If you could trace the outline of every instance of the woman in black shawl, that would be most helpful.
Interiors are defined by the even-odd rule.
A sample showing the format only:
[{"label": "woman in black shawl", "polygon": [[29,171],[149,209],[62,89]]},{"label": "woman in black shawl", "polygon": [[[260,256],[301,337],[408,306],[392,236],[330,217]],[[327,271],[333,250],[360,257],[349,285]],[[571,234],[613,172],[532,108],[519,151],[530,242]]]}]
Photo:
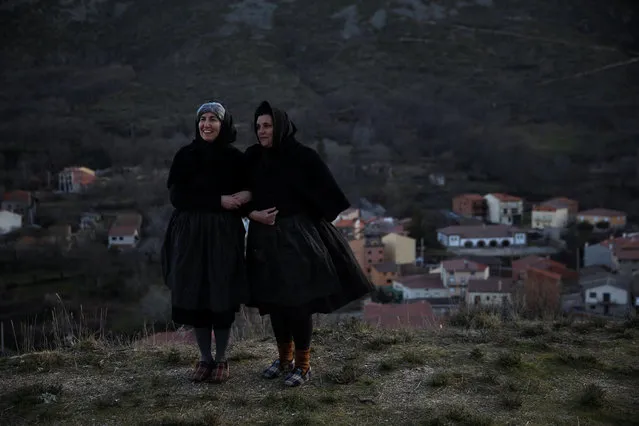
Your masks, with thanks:
[{"label": "woman in black shawl", "polygon": [[[192,375],[192,381],[224,382],[229,376],[229,368],[225,355],[235,314],[248,297],[248,284],[246,280],[244,257],[244,242],[245,230],[242,222],[241,207],[249,201],[251,196],[247,189],[243,154],[231,145],[237,137],[231,114],[219,103],[211,102],[201,105],[197,112],[195,140],[178,151],[174,157],[167,182],[174,211],[167,230],[162,251],[163,276],[172,293],[172,317],[174,322],[193,326],[195,337],[202,356]],[[211,356],[211,331],[215,333],[216,357]]]},{"label": "woman in black shawl", "polygon": [[371,292],[373,287],[361,270],[346,240],[330,223],[342,211],[349,207],[349,203],[327,167],[314,150],[299,143],[295,138],[296,128],[285,113],[263,101],[255,112],[255,130],[259,143],[246,149],[247,165],[250,175],[249,183],[252,199],[248,207],[250,222],[247,240],[247,264],[252,306],[258,307],[262,315],[270,314],[272,327],[278,346],[279,358],[263,372],[263,377],[273,379],[287,372],[284,383],[289,386],[299,386],[311,378],[310,349],[313,313],[329,313]]}]

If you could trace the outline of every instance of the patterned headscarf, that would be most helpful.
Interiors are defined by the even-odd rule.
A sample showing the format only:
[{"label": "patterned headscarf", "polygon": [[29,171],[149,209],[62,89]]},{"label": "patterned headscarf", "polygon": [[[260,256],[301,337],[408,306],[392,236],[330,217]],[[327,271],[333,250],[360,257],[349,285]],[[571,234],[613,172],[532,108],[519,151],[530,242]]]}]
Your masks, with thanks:
[{"label": "patterned headscarf", "polygon": [[206,113],[213,113],[216,118],[221,122],[223,121],[225,116],[226,112],[225,108],[219,103],[215,102],[208,102],[203,104],[198,108],[196,116],[196,120],[199,121],[202,115]]}]

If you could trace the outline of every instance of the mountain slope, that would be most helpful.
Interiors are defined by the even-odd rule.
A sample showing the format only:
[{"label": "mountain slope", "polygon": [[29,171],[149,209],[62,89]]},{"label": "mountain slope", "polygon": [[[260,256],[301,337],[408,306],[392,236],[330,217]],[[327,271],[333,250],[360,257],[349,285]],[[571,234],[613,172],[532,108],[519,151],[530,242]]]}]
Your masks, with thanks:
[{"label": "mountain slope", "polygon": [[[585,197],[585,203],[607,203],[624,208],[639,184],[639,172],[633,167],[639,131],[639,63],[637,58],[636,10],[621,0],[604,6],[594,0],[524,2],[515,0],[388,0],[319,2],[248,0],[238,2],[70,0],[52,2],[27,0],[7,2],[0,9],[3,26],[1,59],[5,88],[0,99],[2,144],[7,168],[14,169],[22,160],[35,169],[59,167],[75,161],[98,167],[124,163],[164,164],[192,132],[192,113],[201,100],[221,99],[231,108],[241,125],[243,145],[252,141],[248,126],[255,104],[267,98],[290,110],[307,142],[323,139],[357,149],[350,157],[330,158],[341,180],[352,188],[371,178],[406,191],[434,170],[424,167],[415,176],[400,167],[436,162],[438,171],[472,173],[480,183],[470,183],[465,175],[457,185],[463,188],[508,184],[510,190],[538,196],[559,192]],[[393,165],[401,182],[386,182],[385,178],[352,171],[347,163],[379,161]],[[588,177],[589,165],[627,159],[613,179],[603,182]],[[613,63],[621,65],[597,72]],[[411,191],[429,195],[418,188]]]}]

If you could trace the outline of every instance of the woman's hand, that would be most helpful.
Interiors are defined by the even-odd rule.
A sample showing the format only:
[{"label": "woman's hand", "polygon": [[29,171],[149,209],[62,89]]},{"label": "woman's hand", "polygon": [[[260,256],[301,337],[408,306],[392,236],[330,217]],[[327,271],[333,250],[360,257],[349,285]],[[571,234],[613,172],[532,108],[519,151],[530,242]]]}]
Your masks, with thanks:
[{"label": "woman's hand", "polygon": [[221,198],[221,204],[224,209],[229,210],[233,210],[238,209],[241,205],[241,203],[236,199],[232,196],[226,195],[222,195]]},{"label": "woman's hand", "polygon": [[248,203],[252,199],[252,195],[250,191],[241,191],[231,195],[234,199],[236,199],[240,204],[241,205]]},{"label": "woman's hand", "polygon": [[278,210],[274,207],[259,211],[255,210],[250,213],[248,217],[252,220],[266,225],[274,225],[275,223],[276,215],[278,214]]}]

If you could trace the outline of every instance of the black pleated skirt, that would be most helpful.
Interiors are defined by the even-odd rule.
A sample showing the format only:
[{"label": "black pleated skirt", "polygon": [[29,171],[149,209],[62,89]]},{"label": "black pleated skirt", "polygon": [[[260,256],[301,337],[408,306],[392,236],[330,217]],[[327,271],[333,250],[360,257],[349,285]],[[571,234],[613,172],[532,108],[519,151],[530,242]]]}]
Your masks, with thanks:
[{"label": "black pleated skirt", "polygon": [[251,222],[248,229],[246,259],[251,298],[249,306],[257,307],[262,315],[284,309],[293,309],[309,313],[330,313],[370,293],[374,288],[359,266],[345,238],[333,225],[325,221],[315,221],[304,215],[278,218],[276,224],[272,226]]},{"label": "black pleated skirt", "polygon": [[197,327],[214,326],[225,327],[230,325],[240,305],[248,301],[249,293],[244,257],[245,230],[241,219],[237,214],[230,212],[187,212],[175,210],[170,220],[162,249],[162,265],[165,282],[171,291],[173,322]]}]

